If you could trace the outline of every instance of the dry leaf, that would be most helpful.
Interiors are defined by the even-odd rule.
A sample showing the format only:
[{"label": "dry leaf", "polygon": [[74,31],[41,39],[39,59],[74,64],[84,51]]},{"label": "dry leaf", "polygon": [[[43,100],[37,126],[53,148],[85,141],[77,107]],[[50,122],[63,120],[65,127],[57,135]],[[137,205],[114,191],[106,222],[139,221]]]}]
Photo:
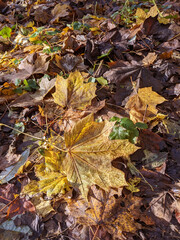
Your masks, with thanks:
[{"label": "dry leaf", "polygon": [[94,184],[96,184],[106,191],[108,191],[110,187],[116,188],[127,185],[124,174],[123,172],[115,168],[111,165],[111,161],[116,158],[121,156],[127,159],[129,155],[135,152],[138,148],[127,140],[115,140],[111,141],[108,137],[112,128],[112,122],[103,122],[99,123],[94,121],[93,115],[91,114],[79,121],[75,124],[71,131],[65,133],[65,142],[67,154],[63,162],[63,169],[66,174],[69,181],[70,182],[78,185],[82,193],[83,197],[87,197],[89,187]]},{"label": "dry leaf", "polygon": [[144,22],[144,21],[147,17],[146,13],[145,12],[142,8],[137,8],[135,15],[137,18],[136,19],[136,23],[139,25]]},{"label": "dry leaf", "polygon": [[41,180],[37,181],[32,181],[22,189],[24,194],[33,195],[42,192],[47,194],[47,197],[52,197],[50,196],[55,195],[60,193],[64,194],[66,191],[70,190],[70,186],[67,180],[67,179],[66,175],[61,172],[62,157],[63,156],[58,153],[54,151],[50,151],[44,150],[43,156],[44,154],[45,158],[45,163],[38,164],[35,166],[35,170],[36,176]]},{"label": "dry leaf", "polygon": [[91,100],[95,97],[96,85],[95,83],[83,83],[83,78],[79,71],[75,71],[77,72],[70,73],[69,77],[66,79],[63,78],[58,75],[57,78],[55,85],[56,89],[55,93],[53,95],[55,103],[56,103],[62,107],[65,108],[65,107],[70,108],[70,107],[74,109],[84,110],[88,105],[91,105]]},{"label": "dry leaf", "polygon": [[44,76],[41,80],[40,85],[39,83],[40,88],[34,93],[30,93],[28,92],[20,96],[13,101],[10,105],[12,107],[24,107],[31,106],[35,105],[42,104],[42,101],[47,94],[51,91],[55,84],[56,79],[55,78],[49,81],[47,76]]},{"label": "dry leaf", "polygon": [[136,223],[135,219],[139,213],[139,209],[138,209],[141,205],[141,199],[137,197],[132,197],[134,198],[125,201],[126,207],[122,207],[120,203],[124,200],[121,198],[116,199],[114,196],[110,196],[110,194],[105,192],[101,189],[99,189],[95,186],[91,187],[92,194],[89,198],[89,202],[85,201],[84,199],[80,199],[75,201],[67,200],[68,204],[66,209],[66,213],[70,214],[76,218],[77,222],[83,225],[94,226],[101,226],[104,228],[115,237],[122,237],[122,231],[134,233],[139,227],[140,229],[140,224]]},{"label": "dry leaf", "polygon": [[148,87],[144,88],[140,88],[138,91],[138,93],[130,98],[126,105],[126,108],[129,109],[130,118],[134,123],[139,122],[143,122],[141,121],[147,122],[152,120],[157,113],[159,111],[156,109],[156,105],[159,104],[160,104],[167,100],[166,99],[158,94],[156,92],[152,91],[152,87]]},{"label": "dry leaf", "polygon": [[56,5],[52,11],[53,19],[52,18],[51,22],[58,21],[59,19],[60,18],[65,17],[69,15],[69,7],[70,9],[69,5],[65,4],[63,4],[63,5],[59,3],[59,4]]},{"label": "dry leaf", "polygon": [[[147,18],[152,17],[156,17],[159,13],[159,11],[156,5],[154,5],[154,6],[150,8],[149,12],[147,13],[141,8],[137,8],[135,15],[136,17],[136,23],[139,25],[144,22]],[[159,23],[161,23],[165,24],[169,23],[169,19],[166,18],[159,15],[158,18]]]},{"label": "dry leaf", "polygon": [[153,64],[157,57],[157,54],[153,52],[154,53],[148,53],[148,54],[142,61],[143,65],[146,67],[151,65],[152,64]]}]

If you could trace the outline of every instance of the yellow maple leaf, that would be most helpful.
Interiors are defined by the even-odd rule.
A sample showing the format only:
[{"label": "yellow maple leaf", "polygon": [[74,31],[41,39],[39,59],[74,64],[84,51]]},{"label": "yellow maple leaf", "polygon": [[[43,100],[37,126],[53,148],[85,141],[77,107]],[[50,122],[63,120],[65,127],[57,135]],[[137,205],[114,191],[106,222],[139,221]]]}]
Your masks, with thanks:
[{"label": "yellow maple leaf", "polygon": [[66,156],[62,164],[63,169],[68,178],[69,182],[79,185],[83,197],[87,198],[88,190],[91,185],[96,184],[105,190],[109,190],[110,186],[116,188],[127,185],[125,178],[124,173],[118,169],[114,168],[111,163],[112,160],[118,157],[123,157],[128,159],[129,155],[135,152],[138,148],[127,140],[115,140],[111,141],[108,137],[112,128],[113,122],[95,122],[92,114],[91,114],[76,123],[70,131],[65,133]]},{"label": "yellow maple leaf", "polygon": [[157,6],[158,5],[154,5],[154,6],[150,8],[149,12],[147,13],[141,8],[137,8],[135,15],[136,17],[136,23],[139,25],[144,22],[147,18],[152,17],[154,17],[158,15],[158,19],[159,23],[161,23],[165,24],[169,23],[169,19],[166,18],[162,16],[162,15]]},{"label": "yellow maple leaf", "polygon": [[24,194],[33,195],[37,193],[42,192],[47,194],[47,197],[52,197],[50,196],[55,195],[60,193],[64,194],[65,192],[70,190],[70,185],[65,174],[61,172],[61,166],[62,162],[63,154],[61,155],[60,153],[50,150],[44,150],[43,154],[45,158],[45,162],[40,164],[36,164],[35,169],[36,176],[41,180],[37,181],[32,181],[27,185],[24,187],[23,192]]},{"label": "yellow maple leaf", "polygon": [[91,82],[89,83],[84,83],[83,80],[84,80],[80,72],[76,71],[71,73],[67,79],[62,78],[58,74],[55,85],[56,89],[55,93],[53,95],[55,103],[59,105],[63,108],[67,107],[68,108],[72,107],[71,108],[75,109],[84,110],[87,106],[91,104],[91,100],[96,96],[95,94],[96,88],[96,84]]},{"label": "yellow maple leaf", "polygon": [[135,15],[136,17],[136,23],[139,25],[144,22],[147,17],[147,15],[143,9],[141,8],[137,8]]},{"label": "yellow maple leaf", "polygon": [[147,122],[151,121],[156,115],[158,111],[156,108],[156,104],[160,104],[167,100],[166,99],[157,93],[153,91],[152,92],[152,87],[146,87],[144,88],[140,88],[138,91],[138,93],[131,97],[130,98],[126,105],[126,108],[129,109],[130,118],[134,123],[139,122],[143,122],[141,121]]}]

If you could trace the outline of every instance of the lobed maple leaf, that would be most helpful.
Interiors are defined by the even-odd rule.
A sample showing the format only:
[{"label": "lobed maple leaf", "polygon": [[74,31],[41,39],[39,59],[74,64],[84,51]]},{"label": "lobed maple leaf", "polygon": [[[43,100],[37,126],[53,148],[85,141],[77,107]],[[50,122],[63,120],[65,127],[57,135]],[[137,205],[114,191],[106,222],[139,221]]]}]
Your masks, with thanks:
[{"label": "lobed maple leaf", "polygon": [[66,148],[65,150],[67,153],[64,160],[63,159],[62,168],[66,175],[69,182],[79,185],[83,197],[87,198],[88,191],[90,186],[94,184],[98,185],[104,190],[108,191],[110,187],[118,188],[127,185],[124,174],[125,173],[115,168],[111,165],[111,161],[119,157],[123,157],[128,159],[129,155],[135,152],[139,148],[127,140],[115,140],[111,141],[108,137],[110,132],[112,128],[113,123],[107,121],[98,123],[94,121],[94,116],[91,114],[76,123],[72,129],[68,132],[65,132],[65,144]]},{"label": "lobed maple leaf", "polygon": [[142,121],[146,122],[151,121],[158,112],[157,108],[156,110],[156,105],[159,104],[160,104],[167,100],[166,99],[157,93],[153,91],[152,92],[152,87],[147,87],[143,88],[138,89],[138,93],[131,97],[130,98],[126,105],[126,109],[130,109],[129,114],[130,114],[130,118],[134,123],[138,122],[142,122]]},{"label": "lobed maple leaf", "polygon": [[52,197],[50,196],[55,195],[60,193],[64,194],[66,190],[70,190],[70,185],[68,182],[66,175],[59,170],[61,170],[62,156],[57,152],[51,150],[51,151],[44,150],[45,162],[40,164],[36,164],[35,169],[36,176],[41,180],[37,181],[32,181],[27,185],[24,187],[23,192],[25,194],[33,195],[39,192],[47,193],[47,197]]},{"label": "lobed maple leaf", "polygon": [[76,71],[71,73],[67,79],[62,78],[58,74],[55,85],[56,89],[55,93],[53,95],[55,103],[59,105],[63,108],[68,107],[66,108],[71,108],[75,109],[84,110],[87,106],[91,104],[91,100],[96,96],[95,94],[96,88],[96,84],[91,82],[87,83],[83,83],[84,79],[80,73],[80,72]]},{"label": "lobed maple leaf", "polygon": [[109,192],[105,192],[101,189],[99,189],[95,186],[92,186],[91,189],[92,194],[89,198],[89,203],[84,199],[73,200],[67,199],[68,206],[66,208],[66,213],[69,214],[75,218],[77,222],[83,225],[92,226],[96,226],[98,232],[98,226],[101,226],[107,231],[115,237],[120,238],[120,240],[123,235],[123,231],[128,232],[135,233],[137,229],[141,228],[141,225],[136,222],[135,219],[139,218],[141,213],[139,208],[142,204],[141,202],[141,198],[137,197],[127,198],[124,202],[126,207],[122,207],[121,204],[124,198],[120,197],[117,199]]}]

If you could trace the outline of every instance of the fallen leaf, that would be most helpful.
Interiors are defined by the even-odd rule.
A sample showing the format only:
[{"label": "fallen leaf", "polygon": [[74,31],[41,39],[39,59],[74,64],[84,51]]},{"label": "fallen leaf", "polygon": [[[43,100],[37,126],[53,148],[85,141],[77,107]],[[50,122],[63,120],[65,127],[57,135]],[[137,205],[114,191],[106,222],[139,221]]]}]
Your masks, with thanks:
[{"label": "fallen leaf", "polygon": [[27,200],[24,198],[18,198],[13,201],[12,202],[9,207],[7,211],[7,218],[13,218],[11,217],[15,216],[19,214],[22,214],[26,212],[35,212],[35,208],[32,202]]},{"label": "fallen leaf", "polygon": [[45,162],[40,164],[36,164],[35,169],[36,176],[41,180],[37,181],[32,181],[27,185],[24,187],[23,192],[24,194],[33,195],[42,192],[47,194],[47,197],[52,197],[50,196],[55,195],[60,193],[64,194],[66,191],[70,190],[70,184],[68,183],[66,175],[61,172],[62,157],[61,154],[54,151],[42,150],[43,151],[43,155],[45,158]]},{"label": "fallen leaf", "polygon": [[141,199],[137,197],[133,197],[130,199],[125,201],[125,207],[122,207],[121,204],[124,201],[121,197],[117,199],[113,196],[110,196],[109,192],[105,192],[101,189],[99,189],[95,186],[91,187],[92,194],[89,198],[89,203],[83,199],[79,199],[75,201],[71,200],[67,200],[68,204],[66,209],[66,213],[71,214],[77,221],[79,223],[83,225],[96,226],[97,230],[101,226],[104,228],[115,237],[121,238],[123,235],[123,231],[128,232],[135,233],[137,229],[141,228],[140,224],[134,221],[138,213],[134,214],[135,211],[139,212],[139,208],[141,205]]},{"label": "fallen leaf", "polygon": [[15,175],[20,167],[25,163],[29,155],[30,151],[28,148],[27,150],[26,150],[21,154],[20,158],[16,164],[8,167],[3,171],[0,174],[0,184],[1,184],[5,183],[9,181],[13,178],[15,177]]},{"label": "fallen leaf", "polygon": [[11,102],[10,106],[13,107],[26,107],[35,105],[42,104],[42,101],[47,94],[51,91],[55,84],[56,78],[53,79],[49,81],[47,76],[44,76],[41,80],[40,84],[39,85],[40,88],[34,93],[30,93],[28,92],[22,95],[17,98],[12,102]]},{"label": "fallen leaf", "polygon": [[70,8],[69,5],[65,4],[59,4],[61,3],[57,4],[54,8],[51,13],[52,13],[53,17],[54,18],[50,21],[53,22],[60,20],[58,19],[60,18],[68,16],[70,14],[69,11]]},{"label": "fallen leaf", "polygon": [[23,80],[29,77],[33,74],[36,74],[41,73],[45,74],[49,66],[49,63],[48,56],[44,54],[36,53],[34,53],[27,56],[27,57],[22,60],[18,67],[18,71],[10,74],[5,75],[5,79],[13,79],[15,83],[16,78],[17,79]]},{"label": "fallen leaf", "polygon": [[153,117],[157,114],[158,110],[156,109],[156,105],[159,104],[160,104],[167,100],[166,99],[158,94],[156,92],[152,91],[152,87],[149,87],[145,88],[141,88],[139,89],[137,94],[136,94],[130,98],[126,105],[126,108],[129,109],[130,118],[134,123],[139,122],[147,122],[151,121]]},{"label": "fallen leaf", "polygon": [[164,125],[166,130],[166,133],[171,135],[178,139],[180,139],[180,125],[174,121],[166,119],[164,119],[163,122]]},{"label": "fallen leaf", "polygon": [[[22,234],[27,237],[30,237],[32,235],[32,231],[31,231],[30,227],[26,226],[16,226],[14,222],[14,221],[17,217],[16,215],[14,218],[13,216],[11,220],[9,219],[1,224],[0,226],[1,232],[2,230],[1,237],[4,239],[20,239],[20,236],[22,236]],[[22,215],[17,215],[20,216]],[[2,231],[3,230],[5,231]]]},{"label": "fallen leaf", "polygon": [[153,64],[157,57],[157,54],[153,52],[154,53],[148,53],[148,54],[142,61],[142,62],[145,67],[149,66]]},{"label": "fallen leaf", "polygon": [[53,207],[51,205],[51,200],[45,200],[41,197],[37,196],[38,197],[33,197],[31,200],[31,201],[34,205],[39,216],[44,217],[51,212],[54,211]]},{"label": "fallen leaf", "polygon": [[144,166],[149,169],[154,169],[159,167],[164,164],[167,160],[168,153],[166,152],[162,152],[154,153],[147,150],[144,150],[145,157],[142,159],[143,163]]},{"label": "fallen leaf", "polygon": [[142,8],[137,8],[135,15],[136,17],[136,22],[139,26],[142,22],[143,23],[147,16],[145,12]]},{"label": "fallen leaf", "polygon": [[56,89],[55,93],[53,95],[55,103],[59,105],[63,108],[67,107],[68,108],[78,109],[82,110],[86,108],[89,105],[91,105],[91,100],[95,97],[96,85],[95,83],[83,83],[83,78],[79,71],[75,71],[77,72],[70,73],[69,77],[66,79],[63,78],[58,75],[57,78],[55,85]]},{"label": "fallen leaf", "polygon": [[138,148],[127,140],[115,140],[111,141],[108,137],[111,131],[113,123],[105,121],[100,123],[94,122],[94,118],[92,114],[91,114],[76,123],[70,131],[65,133],[65,141],[66,149],[67,153],[63,162],[63,170],[66,174],[69,182],[76,184],[80,189],[83,197],[87,198],[88,190],[91,185],[96,184],[106,191],[108,191],[110,187],[116,188],[127,185],[124,174],[123,172],[115,168],[111,165],[111,161],[116,158],[121,156],[128,159],[129,155],[135,152]]}]

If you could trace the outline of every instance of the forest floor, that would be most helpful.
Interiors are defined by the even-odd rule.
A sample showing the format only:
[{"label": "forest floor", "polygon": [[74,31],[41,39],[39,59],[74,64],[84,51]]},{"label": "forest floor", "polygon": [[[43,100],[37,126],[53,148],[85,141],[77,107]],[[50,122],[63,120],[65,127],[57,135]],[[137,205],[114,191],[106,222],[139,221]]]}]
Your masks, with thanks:
[{"label": "forest floor", "polygon": [[180,19],[179,15],[180,5],[177,1],[98,0],[69,0],[65,1],[31,0],[29,1],[15,1],[4,3],[0,16],[0,152],[0,239],[13,240],[27,239],[80,240],[167,240],[180,239],[180,88]]}]

